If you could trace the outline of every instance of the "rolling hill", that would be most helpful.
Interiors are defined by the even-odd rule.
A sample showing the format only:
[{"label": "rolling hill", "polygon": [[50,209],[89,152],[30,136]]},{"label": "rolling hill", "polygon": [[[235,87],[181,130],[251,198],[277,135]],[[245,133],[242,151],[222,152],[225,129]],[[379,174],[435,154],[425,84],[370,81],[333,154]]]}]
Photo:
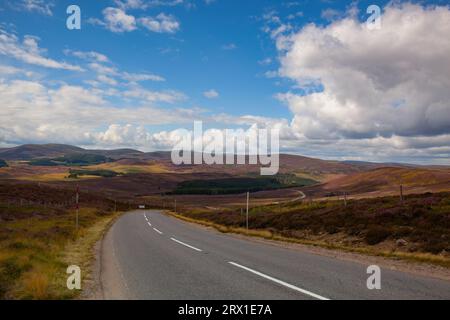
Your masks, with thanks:
[{"label": "rolling hill", "polygon": [[[185,165],[177,166],[172,163],[170,152],[154,152],[146,153],[131,149],[103,150],[92,150],[68,145],[54,144],[29,145],[0,149],[0,158],[9,161],[9,167],[0,169],[0,180],[38,181],[69,186],[75,182],[69,178],[70,170],[83,168],[83,170],[106,170],[116,173],[115,177],[93,179],[87,178],[76,182],[92,191],[119,192],[123,197],[152,195],[173,191],[182,183],[191,183],[192,181],[243,178],[258,178],[260,165]],[[402,164],[384,164],[365,162],[323,160],[296,155],[280,154],[280,175],[292,175],[299,179],[318,181],[316,185],[301,188],[309,195],[316,198],[336,196],[344,192],[354,197],[373,197],[397,194],[401,183],[404,187],[406,193],[420,193],[450,190],[450,169],[446,167],[424,167]],[[88,158],[87,162],[78,161]],[[67,161],[72,159],[77,161]]]},{"label": "rolling hill", "polygon": [[363,197],[387,196],[399,193],[400,184],[405,194],[450,191],[450,168],[396,167],[382,167],[371,170],[347,175],[331,180],[319,185],[308,188],[308,192],[318,197],[322,196],[331,197],[341,195],[345,192],[350,196]]},{"label": "rolling hill", "polygon": [[4,148],[0,149],[0,158],[6,160],[25,161],[42,158],[55,158],[71,156],[79,154],[99,155],[114,159],[129,158],[135,158],[142,157],[144,153],[136,150],[130,149],[102,150],[91,150],[69,145],[59,144],[44,144],[42,145],[30,144],[9,148]]}]

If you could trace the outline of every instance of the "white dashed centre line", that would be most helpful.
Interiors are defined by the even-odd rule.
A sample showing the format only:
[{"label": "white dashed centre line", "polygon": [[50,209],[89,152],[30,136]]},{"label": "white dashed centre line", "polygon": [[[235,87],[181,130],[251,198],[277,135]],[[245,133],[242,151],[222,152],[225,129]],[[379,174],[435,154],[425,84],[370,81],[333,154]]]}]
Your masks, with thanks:
[{"label": "white dashed centre line", "polygon": [[177,243],[192,249],[199,252],[202,252],[202,250],[190,245],[180,241],[174,238],[172,238],[170,239]]},{"label": "white dashed centre line", "polygon": [[319,295],[292,285],[283,281],[272,277],[255,270],[249,268],[233,262],[228,263],[232,265],[240,268],[244,270],[248,271],[261,277],[272,281],[288,288],[302,293],[320,300],[329,300],[329,299]]},{"label": "white dashed centre line", "polygon": [[159,230],[155,228],[153,228],[153,230],[160,234],[162,234],[164,233]]}]

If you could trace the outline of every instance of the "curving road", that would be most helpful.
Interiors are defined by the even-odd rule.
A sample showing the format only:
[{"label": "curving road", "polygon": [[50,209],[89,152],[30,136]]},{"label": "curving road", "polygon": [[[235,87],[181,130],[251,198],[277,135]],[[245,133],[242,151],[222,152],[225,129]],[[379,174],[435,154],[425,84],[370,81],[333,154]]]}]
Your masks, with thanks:
[{"label": "curving road", "polygon": [[118,220],[108,233],[102,244],[101,275],[103,297],[107,299],[242,299],[380,299],[450,299],[450,282],[418,276],[397,271],[382,270],[381,280],[382,290],[369,290],[366,285],[367,275],[366,271],[367,265],[304,252],[298,249],[292,249],[224,234],[184,222],[156,211],[136,211],[125,215]]}]

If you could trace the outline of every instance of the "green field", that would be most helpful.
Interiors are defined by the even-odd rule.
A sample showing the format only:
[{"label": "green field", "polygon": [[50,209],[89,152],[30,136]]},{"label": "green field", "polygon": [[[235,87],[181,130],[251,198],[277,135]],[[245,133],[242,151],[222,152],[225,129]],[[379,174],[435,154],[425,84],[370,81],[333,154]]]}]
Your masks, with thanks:
[{"label": "green field", "polygon": [[75,179],[79,177],[80,176],[95,176],[107,178],[118,176],[118,173],[114,171],[110,170],[103,169],[95,170],[84,170],[72,169],[70,170],[69,171],[69,178]]}]

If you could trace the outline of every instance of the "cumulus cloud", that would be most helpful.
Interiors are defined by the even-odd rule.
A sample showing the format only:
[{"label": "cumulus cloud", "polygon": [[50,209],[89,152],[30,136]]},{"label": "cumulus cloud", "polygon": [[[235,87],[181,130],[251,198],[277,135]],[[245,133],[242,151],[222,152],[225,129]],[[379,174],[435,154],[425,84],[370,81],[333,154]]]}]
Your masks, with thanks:
[{"label": "cumulus cloud", "polygon": [[2,105],[0,112],[0,119],[14,119],[14,121],[2,121],[0,127],[0,134],[4,142],[11,143],[33,142],[40,143],[58,140],[59,142],[84,145],[89,144],[96,144],[100,141],[113,141],[112,134],[100,135],[102,126],[109,128],[112,124],[121,125],[131,124],[135,127],[180,123],[187,123],[199,116],[196,110],[178,108],[174,109],[165,109],[153,106],[152,103],[159,102],[173,102],[180,97],[175,93],[167,92],[152,92],[144,89],[127,92],[114,92],[117,98],[124,100],[129,99],[129,106],[116,106],[108,100],[110,92],[96,89],[89,89],[78,86],[64,84],[57,87],[49,87],[42,83],[36,81],[20,80],[12,80],[8,81],[3,79],[0,83],[0,94]]},{"label": "cumulus cloud", "polygon": [[356,147],[358,141],[362,142],[356,150],[369,150],[373,144],[380,153],[387,151],[397,153],[401,151],[412,155],[420,152],[410,148],[421,148],[415,141],[430,139],[429,148],[433,145],[436,137],[448,144],[450,131],[450,62],[450,9],[446,7],[426,7],[410,4],[391,4],[386,7],[382,19],[382,29],[372,31],[352,16],[337,20],[325,27],[310,24],[294,34],[277,36],[277,46],[281,55],[279,75],[293,80],[303,94],[296,93],[296,89],[276,96],[287,104],[294,115],[291,125],[292,130],[303,139],[320,143],[351,143]]},{"label": "cumulus cloud", "polygon": [[101,24],[109,30],[116,33],[120,33],[133,31],[137,29],[136,24],[136,20],[134,16],[128,14],[123,10],[119,8],[108,7],[103,10],[104,21],[96,20],[98,24]]},{"label": "cumulus cloud", "polygon": [[138,9],[145,9],[149,7],[166,6],[173,6],[184,3],[182,0],[166,1],[151,1],[129,0],[127,1],[115,1],[119,8],[108,7],[103,10],[103,20],[96,18],[90,18],[88,22],[95,25],[100,25],[113,32],[118,33],[130,32],[136,30],[140,27],[144,28],[152,32],[161,33],[166,33],[173,34],[180,30],[180,22],[173,15],[161,13],[155,16],[145,16],[137,18],[132,14],[127,12],[127,10]]},{"label": "cumulus cloud", "polygon": [[167,15],[163,13],[161,13],[155,17],[143,17],[137,20],[139,23],[147,29],[153,32],[162,33],[173,33],[177,32],[180,28],[180,23],[175,17],[171,15]]},{"label": "cumulus cloud", "polygon": [[55,69],[62,69],[76,71],[83,71],[81,67],[69,64],[65,62],[61,62],[48,58],[44,56],[46,50],[40,48],[38,42],[39,38],[27,35],[23,39],[22,41],[15,35],[0,28],[0,55],[8,56],[29,64],[50,68]]}]

